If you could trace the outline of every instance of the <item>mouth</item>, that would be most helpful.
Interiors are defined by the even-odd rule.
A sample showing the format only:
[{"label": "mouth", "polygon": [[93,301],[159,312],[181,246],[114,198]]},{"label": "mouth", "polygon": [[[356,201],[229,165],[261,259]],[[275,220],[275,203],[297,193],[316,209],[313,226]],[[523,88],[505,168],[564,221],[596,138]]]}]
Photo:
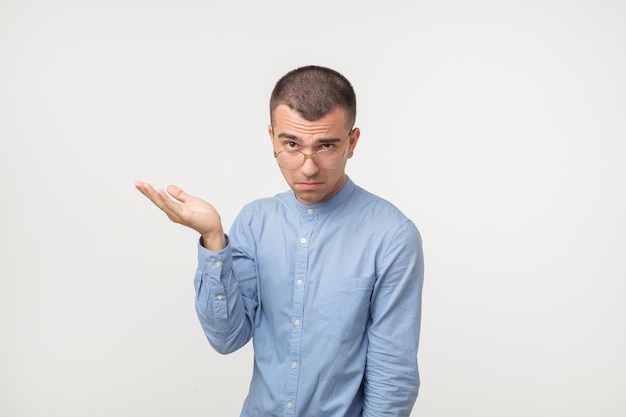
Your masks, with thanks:
[{"label": "mouth", "polygon": [[297,186],[303,190],[315,190],[319,188],[324,184],[320,182],[300,182],[296,184],[298,185]]}]

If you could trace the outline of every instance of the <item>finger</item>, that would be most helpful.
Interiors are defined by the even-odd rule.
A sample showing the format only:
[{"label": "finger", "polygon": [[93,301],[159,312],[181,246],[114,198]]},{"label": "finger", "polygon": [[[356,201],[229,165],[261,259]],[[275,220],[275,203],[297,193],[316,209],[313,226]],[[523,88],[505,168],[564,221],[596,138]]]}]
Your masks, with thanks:
[{"label": "finger", "polygon": [[169,216],[172,217],[172,216],[177,217],[181,211],[181,207],[167,196],[163,190],[155,190],[150,184],[137,181],[135,185],[138,190],[143,194],[154,204],[163,211]]},{"label": "finger", "polygon": [[184,203],[191,197],[181,189],[178,187],[174,185],[170,185],[167,187],[167,191],[172,197],[181,202]]},{"label": "finger", "polygon": [[150,198],[150,194],[154,191],[153,187],[148,183],[147,183],[140,181],[135,181],[135,186],[141,193]]},{"label": "finger", "polygon": [[149,198],[150,200],[156,204],[155,199],[159,198],[158,192],[148,183],[137,181],[135,184],[136,188],[145,196]]}]

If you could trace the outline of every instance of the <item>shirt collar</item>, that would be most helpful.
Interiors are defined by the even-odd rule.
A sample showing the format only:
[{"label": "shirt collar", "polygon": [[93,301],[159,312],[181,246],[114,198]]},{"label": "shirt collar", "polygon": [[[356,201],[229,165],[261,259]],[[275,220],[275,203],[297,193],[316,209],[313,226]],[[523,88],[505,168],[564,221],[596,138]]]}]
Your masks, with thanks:
[{"label": "shirt collar", "polygon": [[[287,193],[291,202],[298,212],[303,215],[308,215],[313,214],[320,215],[334,210],[345,202],[353,192],[356,186],[347,175],[346,177],[346,181],[340,190],[333,196],[329,199],[313,205],[304,205],[297,200],[294,191]],[[313,212],[309,211],[313,209]]]}]

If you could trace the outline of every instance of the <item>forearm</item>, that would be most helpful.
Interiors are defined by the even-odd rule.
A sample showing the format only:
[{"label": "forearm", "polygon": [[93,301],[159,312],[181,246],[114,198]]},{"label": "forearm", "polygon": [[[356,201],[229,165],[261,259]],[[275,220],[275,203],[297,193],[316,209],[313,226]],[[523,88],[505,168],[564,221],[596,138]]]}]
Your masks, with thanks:
[{"label": "forearm", "polygon": [[232,256],[230,247],[226,246],[224,250],[217,252],[209,251],[199,247],[198,258],[198,267],[194,281],[196,296],[195,301],[196,311],[205,334],[211,345],[219,352],[224,354],[233,352],[247,343],[252,336],[252,319],[257,302],[248,298],[240,286],[233,273]]},{"label": "forearm", "polygon": [[420,383],[417,359],[417,346],[410,340],[402,339],[402,335],[394,335],[390,337],[400,337],[401,342],[393,341],[389,343],[389,336],[385,337],[374,336],[370,338],[367,361],[365,372],[365,399],[362,417],[408,417],[417,399]]}]

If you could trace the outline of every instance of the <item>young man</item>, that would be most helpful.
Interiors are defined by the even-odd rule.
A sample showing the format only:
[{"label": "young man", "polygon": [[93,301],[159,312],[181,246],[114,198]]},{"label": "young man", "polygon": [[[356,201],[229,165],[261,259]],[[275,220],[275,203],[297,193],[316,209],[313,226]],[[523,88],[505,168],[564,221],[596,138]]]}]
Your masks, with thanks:
[{"label": "young man", "polygon": [[141,181],[135,186],[174,221],[199,231],[198,266],[195,278],[196,308],[203,329],[211,345],[221,353],[231,353],[253,339],[254,367],[249,394],[244,402],[241,417],[291,416],[306,417],[409,416],[417,396],[419,385],[417,354],[420,325],[423,276],[423,261],[420,235],[415,225],[390,203],[367,192],[353,183],[345,173],[346,160],[352,157],[361,132],[354,126],[356,115],[356,99],[350,81],[332,69],[308,65],[289,72],[278,81],[271,95],[269,133],[277,162],[291,191],[255,201],[245,206],[235,220],[227,237],[223,231],[219,215],[210,204],[171,185],[167,190],[171,197]]}]

